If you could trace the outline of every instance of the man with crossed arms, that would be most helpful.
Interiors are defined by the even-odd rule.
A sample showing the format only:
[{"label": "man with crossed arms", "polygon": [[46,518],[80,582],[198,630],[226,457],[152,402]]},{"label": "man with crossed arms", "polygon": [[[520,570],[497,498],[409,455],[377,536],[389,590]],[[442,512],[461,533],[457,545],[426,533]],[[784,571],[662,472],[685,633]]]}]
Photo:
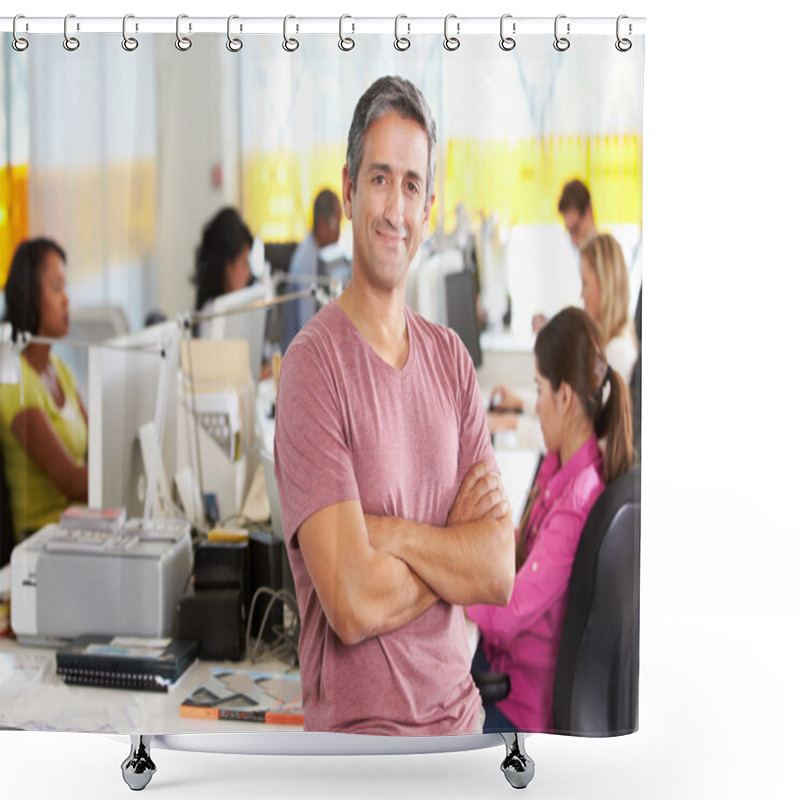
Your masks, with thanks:
[{"label": "man with crossed arms", "polygon": [[402,78],[378,79],[358,101],[349,133],[342,197],[345,214],[353,226],[353,266],[351,282],[339,298],[323,307],[295,338],[282,364],[276,407],[275,461],[286,539],[301,615],[300,662],[306,730],[413,736],[480,733],[482,722],[480,698],[469,673],[471,661],[462,606],[478,603],[507,604],[514,582],[514,535],[509,509],[493,457],[481,395],[467,351],[452,330],[428,322],[404,305],[408,268],[426,232],[434,196],[436,130],[426,100],[415,86]]}]

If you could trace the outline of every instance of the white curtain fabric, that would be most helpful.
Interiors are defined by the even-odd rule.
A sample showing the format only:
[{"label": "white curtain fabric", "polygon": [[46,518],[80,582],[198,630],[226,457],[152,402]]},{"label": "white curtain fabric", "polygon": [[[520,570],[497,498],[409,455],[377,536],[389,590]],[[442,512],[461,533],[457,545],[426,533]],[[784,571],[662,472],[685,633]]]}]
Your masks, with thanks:
[{"label": "white curtain fabric", "polygon": [[[579,301],[577,262],[555,211],[561,182],[582,176],[592,188],[597,223],[620,239],[631,271],[631,312],[635,306],[641,274],[641,188],[643,44],[624,54],[614,49],[614,36],[576,36],[567,52],[555,52],[549,36],[520,38],[514,51],[501,52],[495,36],[465,38],[456,52],[443,50],[441,36],[416,36],[409,51],[397,52],[391,36],[360,36],[353,51],[340,52],[336,35],[305,36],[297,52],[286,53],[275,36],[247,37],[240,53],[227,52],[223,35],[195,36],[189,52],[176,51],[173,34],[144,37],[135,53],[123,52],[116,34],[85,35],[78,50],[66,53],[60,35],[38,35],[24,54],[13,51],[10,34],[2,37],[3,141],[6,163],[26,166],[28,234],[54,237],[67,249],[72,307],[101,304],[122,305],[131,329],[138,330],[153,309],[171,315],[192,307],[191,273],[202,226],[223,205],[237,206],[254,232],[267,241],[299,241],[309,228],[313,195],[326,184],[340,193],[347,132],[354,103],[368,84],[380,74],[401,74],[420,85],[432,108],[439,132],[438,172],[431,232],[441,238],[454,233],[459,221],[474,232],[482,230],[487,258],[479,256],[486,302],[495,317],[505,308],[505,295],[513,297],[511,323],[517,337],[528,335],[530,315]],[[414,304],[437,317],[436,307],[423,297]],[[349,227],[345,223],[341,245],[349,247]]]}]

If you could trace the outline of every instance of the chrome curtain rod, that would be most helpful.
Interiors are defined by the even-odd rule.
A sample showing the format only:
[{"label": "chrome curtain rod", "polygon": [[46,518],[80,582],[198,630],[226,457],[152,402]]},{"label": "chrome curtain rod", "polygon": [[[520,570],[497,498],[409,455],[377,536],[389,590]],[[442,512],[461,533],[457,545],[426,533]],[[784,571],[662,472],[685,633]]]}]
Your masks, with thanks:
[{"label": "chrome curtain rod", "polygon": [[0,17],[0,32],[15,32],[22,37],[26,34],[65,33],[69,36],[91,33],[118,33],[127,36],[146,33],[176,33],[180,36],[211,33],[235,35],[268,34],[299,36],[314,34],[336,34],[357,39],[359,34],[392,34],[413,39],[413,35],[442,34],[453,37],[502,33],[505,37],[552,34],[556,28],[560,35],[644,35],[646,18],[622,16],[618,18],[571,17],[560,13],[557,17],[517,17],[507,14],[495,17],[461,17],[451,14],[446,17],[414,17],[403,15],[395,17],[357,17],[345,14],[341,17],[306,17],[302,16],[258,17],[200,17],[182,14],[178,17],[87,17],[71,14],[66,17],[39,17],[20,14],[14,17]]}]

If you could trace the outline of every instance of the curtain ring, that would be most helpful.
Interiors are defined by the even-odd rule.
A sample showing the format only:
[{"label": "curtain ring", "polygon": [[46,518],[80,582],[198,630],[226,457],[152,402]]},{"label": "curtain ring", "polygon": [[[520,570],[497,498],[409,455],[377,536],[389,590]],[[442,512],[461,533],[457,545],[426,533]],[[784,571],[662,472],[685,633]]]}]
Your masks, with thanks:
[{"label": "curtain ring", "polygon": [[[621,20],[628,19],[627,15],[621,15],[617,18],[616,25],[616,37],[615,48],[620,52],[626,52],[630,50],[632,46],[631,40],[627,38],[621,38],[620,34]],[[628,32],[631,33],[631,26],[629,22],[628,27]]]},{"label": "curtain ring", "polygon": [[[396,17],[394,29],[395,35],[394,47],[399,51],[405,51],[409,49],[411,45],[410,39],[406,37],[399,37],[399,21],[402,19],[407,19],[407,15],[401,14]],[[408,33],[410,33],[410,24],[407,23]]]},{"label": "curtain ring", "polygon": [[[556,50],[563,52],[569,49],[571,42],[565,37],[560,37],[558,31],[558,26],[559,20],[568,18],[563,13],[556,16],[554,24],[554,32],[555,40],[553,45]],[[568,36],[570,32],[570,24],[568,21],[566,32]]]},{"label": "curtain ring", "polygon": [[77,50],[80,45],[80,41],[75,37],[69,36],[68,29],[68,24],[70,19],[74,19],[77,15],[73,14],[66,14],[64,22],[64,38],[63,47],[70,52]]},{"label": "curtain ring", "polygon": [[[514,38],[504,36],[504,24],[506,19],[512,18],[512,14],[505,14],[501,17],[500,24],[500,41],[499,45],[501,49],[507,52],[512,50],[516,47],[516,42]],[[515,23],[512,23],[512,32],[516,32],[516,28]]]},{"label": "curtain ring", "polygon": [[18,52],[23,52],[28,48],[29,44],[28,40],[18,35],[17,28],[18,20],[25,19],[24,15],[18,14],[13,19],[13,27],[12,25],[13,38],[12,47]]},{"label": "curtain ring", "polygon": [[[443,47],[449,51],[454,51],[458,49],[460,45],[460,41],[457,36],[453,37],[448,36],[448,24],[450,19],[457,19],[456,14],[449,14],[445,17],[444,26],[444,38]],[[457,21],[456,26],[456,33],[458,33],[460,29],[460,25]]]},{"label": "curtain ring", "polygon": [[[188,18],[188,14],[179,14],[176,20],[176,38],[175,45],[178,50],[184,52],[190,49],[192,45],[192,41],[189,37],[181,35],[180,28],[181,20]],[[191,30],[191,24],[189,29]]]},{"label": "curtain ring", "polygon": [[288,52],[295,52],[299,47],[299,41],[295,38],[291,38],[287,36],[288,26],[288,21],[296,19],[297,18],[291,15],[287,15],[284,19],[283,28],[283,34],[284,40],[282,44],[283,49]]},{"label": "curtain ring", "polygon": [[123,17],[122,30],[122,40],[121,45],[124,50],[131,52],[137,49],[139,44],[137,39],[133,37],[129,37],[127,34],[127,23],[129,19],[134,19],[134,15],[128,14]]},{"label": "curtain ring", "polygon": [[242,40],[238,38],[232,37],[231,26],[232,21],[240,18],[236,15],[232,15],[228,17],[227,24],[227,37],[226,48],[231,52],[239,52],[243,46]]},{"label": "curtain ring", "polygon": [[[353,49],[355,45],[354,40],[350,37],[343,37],[343,23],[345,19],[353,19],[348,13],[340,17],[339,22],[339,39],[338,46],[343,51],[349,51]],[[352,31],[355,32],[355,25],[352,23]]]}]

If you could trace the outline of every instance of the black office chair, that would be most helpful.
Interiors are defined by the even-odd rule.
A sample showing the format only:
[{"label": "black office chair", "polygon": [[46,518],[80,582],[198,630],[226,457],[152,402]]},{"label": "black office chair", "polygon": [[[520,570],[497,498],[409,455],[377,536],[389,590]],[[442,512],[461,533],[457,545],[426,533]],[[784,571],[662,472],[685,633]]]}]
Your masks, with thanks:
[{"label": "black office chair", "polygon": [[5,566],[10,560],[11,551],[15,544],[15,540],[9,500],[9,492],[5,477],[2,449],[0,449],[0,567]]},{"label": "black office chair", "polygon": [[554,728],[556,732],[587,736],[623,735],[638,730],[639,622],[641,492],[640,466],[636,466],[607,487],[592,508],[581,536],[572,570],[567,608],[561,638],[554,688]]},{"label": "black office chair", "polygon": [[633,433],[634,447],[640,462],[641,460],[641,407],[642,385],[642,293],[640,289],[634,320],[635,328],[638,340],[638,354],[630,382],[633,423]]},{"label": "black office chair", "polygon": [[[623,735],[638,729],[640,521],[640,467],[636,466],[607,487],[592,507],[581,535],[571,573],[567,608],[563,626],[554,685],[554,732],[587,736]],[[476,672],[472,675],[485,705],[506,698],[511,688],[506,673]]]}]

